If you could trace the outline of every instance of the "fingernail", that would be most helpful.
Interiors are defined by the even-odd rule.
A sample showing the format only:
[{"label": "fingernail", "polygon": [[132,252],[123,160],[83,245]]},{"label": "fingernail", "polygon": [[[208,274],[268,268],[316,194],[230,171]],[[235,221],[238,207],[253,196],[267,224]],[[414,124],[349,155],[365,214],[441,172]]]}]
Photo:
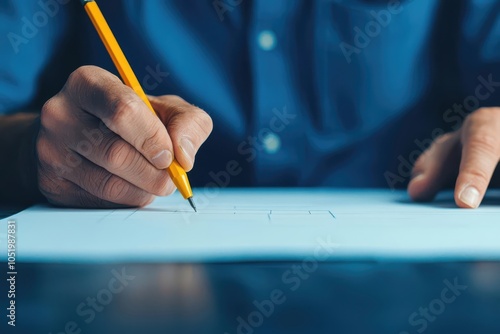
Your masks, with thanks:
[{"label": "fingernail", "polygon": [[195,149],[193,144],[187,137],[183,137],[180,141],[180,147],[185,156],[190,162],[192,165],[194,162],[195,153]]},{"label": "fingernail", "polygon": [[480,194],[478,190],[474,187],[470,186],[468,186],[460,193],[459,198],[460,200],[472,208],[477,208],[479,205],[480,198]]},{"label": "fingernail", "polygon": [[166,150],[162,150],[159,154],[152,158],[152,161],[156,168],[161,169],[165,169],[171,165],[172,161],[172,153]]}]

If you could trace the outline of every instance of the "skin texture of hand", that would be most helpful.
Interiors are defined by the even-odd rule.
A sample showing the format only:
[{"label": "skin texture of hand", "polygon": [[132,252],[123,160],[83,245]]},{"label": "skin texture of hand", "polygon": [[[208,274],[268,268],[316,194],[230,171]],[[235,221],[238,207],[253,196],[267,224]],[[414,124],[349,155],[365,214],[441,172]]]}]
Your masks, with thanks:
[{"label": "skin texture of hand", "polygon": [[[491,181],[500,159],[500,108],[482,108],[469,115],[460,129],[437,138],[428,150],[424,152],[416,162],[413,171],[413,176],[408,187],[408,191],[411,198],[418,201],[432,200],[439,190],[455,183],[455,203],[462,208],[477,208],[480,204]],[[494,178],[493,182],[499,181]]]},{"label": "skin texture of hand", "polygon": [[40,192],[52,203],[59,206],[108,208],[125,206],[140,207],[151,203],[156,196],[167,196],[176,190],[166,170],[174,158],[188,171],[192,169],[197,151],[212,131],[212,121],[207,113],[176,96],[149,97],[158,116],[154,115],[132,89],[124,85],[118,77],[98,67],[84,66],[72,73],[61,91],[44,105],[41,115],[41,125],[36,145],[38,160],[38,180]]}]

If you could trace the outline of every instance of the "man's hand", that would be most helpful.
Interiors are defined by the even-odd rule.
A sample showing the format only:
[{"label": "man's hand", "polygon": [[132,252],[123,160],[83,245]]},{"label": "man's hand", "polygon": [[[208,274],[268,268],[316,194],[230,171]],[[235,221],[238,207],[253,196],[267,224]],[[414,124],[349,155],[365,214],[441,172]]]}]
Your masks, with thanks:
[{"label": "man's hand", "polygon": [[72,73],[63,89],[43,106],[41,117],[41,127],[37,142],[39,190],[52,204],[76,207],[101,207],[144,206],[152,202],[155,196],[167,196],[176,189],[166,170],[175,157],[187,171],[193,167],[195,155],[212,130],[212,122],[207,113],[176,96],[149,97],[159,117],[154,115],[132,89],[124,85],[116,76],[97,67],[85,66]]},{"label": "man's hand", "polygon": [[427,151],[422,154],[415,164],[412,179],[408,187],[409,194],[415,200],[431,200],[442,187],[452,185],[455,180],[455,201],[458,206],[464,208],[477,208],[482,200],[500,159],[500,108],[482,108],[469,115],[460,130],[439,137]]}]

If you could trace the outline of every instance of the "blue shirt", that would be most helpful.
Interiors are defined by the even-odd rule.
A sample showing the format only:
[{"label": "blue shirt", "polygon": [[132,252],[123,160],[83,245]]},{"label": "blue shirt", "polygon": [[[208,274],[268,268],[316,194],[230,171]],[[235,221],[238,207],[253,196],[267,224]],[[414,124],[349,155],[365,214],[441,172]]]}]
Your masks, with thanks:
[{"label": "blue shirt", "polygon": [[[459,127],[465,115],[481,106],[499,105],[500,57],[500,2],[493,0],[436,1],[338,0],[168,0],[99,1],[102,9],[146,91],[154,95],[176,94],[207,111],[214,119],[214,132],[198,155],[195,169],[190,175],[193,186],[296,186],[403,187],[408,180],[411,164],[436,135]],[[10,113],[30,107],[40,109],[42,103],[59,90],[70,72],[80,65],[91,64],[116,72],[102,44],[78,1],[59,0],[19,1],[9,0],[0,2],[0,113]]]}]

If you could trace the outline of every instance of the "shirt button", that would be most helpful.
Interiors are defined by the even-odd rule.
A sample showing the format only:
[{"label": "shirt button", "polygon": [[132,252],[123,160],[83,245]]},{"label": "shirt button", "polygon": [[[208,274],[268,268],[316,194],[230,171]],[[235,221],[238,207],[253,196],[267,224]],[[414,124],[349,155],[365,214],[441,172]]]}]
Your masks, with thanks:
[{"label": "shirt button", "polygon": [[260,32],[258,36],[258,43],[261,49],[267,51],[269,51],[275,48],[276,44],[276,36],[273,31],[267,30],[263,30],[265,31]]},{"label": "shirt button", "polygon": [[279,136],[274,133],[268,133],[263,139],[263,146],[265,151],[269,154],[274,154],[280,150],[281,146],[281,140]]}]

